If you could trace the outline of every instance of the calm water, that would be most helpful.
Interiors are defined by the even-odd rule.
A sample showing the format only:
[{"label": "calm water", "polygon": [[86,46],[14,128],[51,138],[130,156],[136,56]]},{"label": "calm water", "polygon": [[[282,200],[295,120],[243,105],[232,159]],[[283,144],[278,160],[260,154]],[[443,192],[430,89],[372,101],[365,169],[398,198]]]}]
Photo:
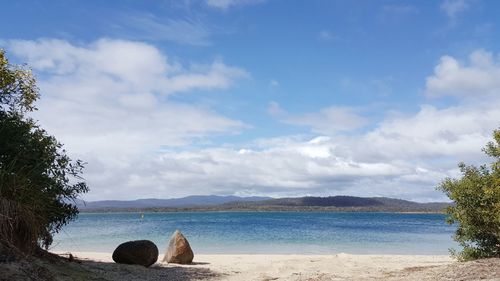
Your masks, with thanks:
[{"label": "calm water", "polygon": [[357,213],[283,212],[219,212],[197,213],[145,213],[143,220],[140,213],[80,214],[79,218],[67,226],[54,239],[54,250],[112,252],[119,243],[130,240],[147,239],[154,241],[163,253],[172,232],[179,228],[188,239],[195,253],[265,253],[326,254],[342,252],[364,254],[376,253],[399,254],[448,254],[448,248],[456,246],[451,237],[456,227],[445,224],[445,215],[439,214]]}]

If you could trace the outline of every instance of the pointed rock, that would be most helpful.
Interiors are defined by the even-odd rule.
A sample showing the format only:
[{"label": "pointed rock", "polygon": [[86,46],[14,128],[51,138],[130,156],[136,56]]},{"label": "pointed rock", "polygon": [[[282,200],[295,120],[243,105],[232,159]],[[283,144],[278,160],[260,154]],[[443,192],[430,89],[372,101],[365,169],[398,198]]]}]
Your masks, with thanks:
[{"label": "pointed rock", "polygon": [[182,264],[189,264],[193,261],[194,255],[189,243],[179,230],[176,230],[171,237],[169,243],[166,253],[164,257],[163,262]]}]

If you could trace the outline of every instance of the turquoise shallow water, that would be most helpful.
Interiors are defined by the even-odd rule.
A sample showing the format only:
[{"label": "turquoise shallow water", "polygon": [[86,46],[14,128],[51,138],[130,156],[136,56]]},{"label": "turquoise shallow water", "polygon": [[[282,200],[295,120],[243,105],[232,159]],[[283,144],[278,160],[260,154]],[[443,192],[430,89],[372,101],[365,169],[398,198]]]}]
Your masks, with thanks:
[{"label": "turquoise shallow water", "polygon": [[188,239],[195,253],[256,254],[260,253],[287,254],[329,254],[342,252],[358,254],[448,254],[448,248],[456,246],[451,237],[456,227],[445,224],[445,215],[439,214],[360,213],[286,212],[186,212],[184,213],[145,213],[143,220],[140,213],[122,213],[80,214],[77,220],[70,223],[54,239],[53,250],[62,251],[83,251],[112,252],[118,244],[129,240],[148,239],[157,243],[161,253],[165,250],[170,236],[176,229],[180,229]]}]

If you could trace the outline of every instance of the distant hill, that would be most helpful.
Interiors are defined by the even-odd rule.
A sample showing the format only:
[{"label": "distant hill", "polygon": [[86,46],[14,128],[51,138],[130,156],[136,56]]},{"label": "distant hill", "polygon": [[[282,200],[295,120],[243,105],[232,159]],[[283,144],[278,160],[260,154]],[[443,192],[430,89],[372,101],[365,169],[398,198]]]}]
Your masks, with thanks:
[{"label": "distant hill", "polygon": [[263,200],[268,200],[272,198],[268,197],[249,197],[227,196],[223,196],[209,195],[207,196],[198,195],[180,198],[168,199],[140,199],[127,201],[123,200],[86,201],[78,200],[77,205],[80,210],[101,209],[135,209],[158,208],[177,208],[182,207],[182,208],[217,205],[236,201],[241,202],[245,202],[249,201],[256,202]]},{"label": "distant hill", "polygon": [[281,198],[250,202],[229,202],[224,204],[224,208],[249,209],[270,209],[279,210],[283,209],[294,210],[304,210],[359,211],[383,211],[406,212],[441,212],[452,203],[441,202],[421,203],[406,200],[383,197],[365,197],[343,196],[331,196],[329,197],[309,197]]},{"label": "distant hill", "polygon": [[365,197],[343,196],[317,197],[274,198],[266,197],[248,197],[226,196],[188,196],[188,197],[172,199],[141,199],[129,201],[110,200],[102,201],[85,202],[81,201],[77,202],[79,209],[84,212],[95,211],[149,211],[158,212],[165,211],[169,212],[176,211],[355,211],[372,212],[376,211],[383,212],[443,212],[446,207],[450,206],[450,203],[441,202],[425,203],[421,203],[399,199],[383,197]]}]

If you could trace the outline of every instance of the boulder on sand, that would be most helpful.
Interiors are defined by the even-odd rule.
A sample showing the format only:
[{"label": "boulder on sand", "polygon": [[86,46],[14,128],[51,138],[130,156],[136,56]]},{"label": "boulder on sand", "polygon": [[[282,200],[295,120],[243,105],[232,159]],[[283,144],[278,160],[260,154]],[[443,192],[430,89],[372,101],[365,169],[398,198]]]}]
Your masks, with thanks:
[{"label": "boulder on sand", "polygon": [[129,241],[121,244],[113,251],[112,259],[117,263],[142,265],[148,267],[155,263],[158,259],[159,252],[157,247],[152,241],[146,240],[138,240],[134,241]]},{"label": "boulder on sand", "polygon": [[171,263],[184,264],[189,264],[193,261],[194,255],[189,243],[179,230],[176,230],[171,237],[166,253],[164,257],[163,262]]}]

